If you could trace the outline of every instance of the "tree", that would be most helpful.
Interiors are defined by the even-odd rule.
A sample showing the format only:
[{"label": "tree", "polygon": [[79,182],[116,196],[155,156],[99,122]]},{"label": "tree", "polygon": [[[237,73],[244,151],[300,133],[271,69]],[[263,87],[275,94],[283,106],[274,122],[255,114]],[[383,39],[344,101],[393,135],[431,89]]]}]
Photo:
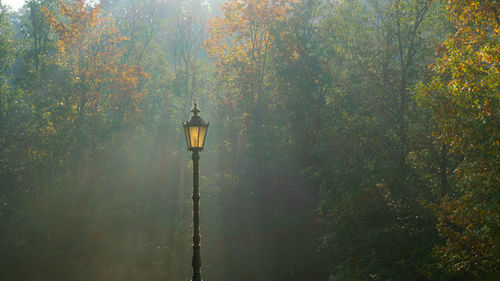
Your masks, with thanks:
[{"label": "tree", "polygon": [[[287,109],[288,98],[294,99],[296,94],[303,94],[297,89],[287,93],[281,83],[290,77],[281,77],[284,71],[281,58],[288,55],[280,46],[287,33],[291,31],[288,25],[296,8],[300,8],[298,1],[280,1],[253,0],[249,1],[227,1],[222,10],[224,14],[209,21],[209,36],[205,43],[205,47],[215,60],[217,117],[216,146],[218,173],[214,180],[222,206],[221,215],[225,226],[216,236],[223,241],[234,240],[225,248],[233,266],[225,271],[222,279],[259,280],[290,280],[325,279],[326,271],[321,265],[327,263],[315,252],[317,232],[307,231],[316,227],[313,217],[315,205],[315,189],[301,174],[302,164],[303,147],[296,147],[291,128],[305,123],[292,124],[295,119],[288,118],[298,108]],[[245,266],[248,260],[256,260],[251,267]],[[297,128],[301,138],[305,129]],[[312,113],[304,105],[305,114]],[[263,219],[271,214],[274,219]],[[299,224],[307,227],[296,229]]]},{"label": "tree", "polygon": [[434,228],[436,218],[418,201],[432,197],[430,187],[437,174],[425,165],[433,162],[428,159],[415,159],[435,148],[434,144],[428,141],[428,135],[421,128],[426,126],[426,113],[419,109],[411,97],[411,89],[426,73],[426,61],[433,59],[432,44],[438,37],[433,23],[428,20],[431,15],[436,22],[440,2],[417,1],[343,1],[326,4],[318,20],[319,24],[320,47],[310,53],[319,54],[328,75],[326,79],[317,78],[318,84],[325,83],[325,101],[318,124],[318,141],[311,152],[314,163],[308,171],[315,179],[320,189],[319,215],[325,227],[323,238],[323,248],[331,257],[331,280],[423,280],[427,278],[423,272],[427,259],[438,236]]},{"label": "tree", "polygon": [[26,13],[25,14],[25,23],[22,30],[26,37],[30,39],[29,45],[30,47],[25,49],[26,52],[24,56],[26,63],[30,63],[35,70],[39,70],[42,65],[46,64],[46,56],[49,50],[54,48],[54,40],[50,38],[51,28],[45,17],[44,13],[42,11],[42,7],[51,11],[55,10],[57,5],[55,0],[29,0],[25,6]]},{"label": "tree", "polygon": [[220,80],[225,86],[226,96],[221,99],[230,107],[237,104],[246,117],[243,126],[252,132],[242,132],[250,136],[255,135],[260,127],[265,113],[265,106],[269,101],[269,97],[265,94],[270,91],[271,77],[271,51],[274,40],[273,30],[279,22],[287,22],[287,17],[295,1],[285,0],[276,1],[262,0],[256,0],[244,1],[232,0],[226,2],[222,8],[224,16],[212,18],[209,24],[209,36],[205,42],[205,47],[210,55],[216,58],[215,66],[220,76]]},{"label": "tree", "polygon": [[13,102],[17,93],[11,90],[8,84],[9,80],[9,71],[14,58],[14,42],[11,36],[11,26],[9,22],[9,14],[7,8],[0,3],[0,167],[10,167],[3,172],[3,177],[1,178],[0,185],[4,187],[4,193],[0,195],[0,202],[4,203],[0,209],[0,215],[6,214],[6,209],[10,208],[9,201],[9,197],[12,191],[16,191],[14,187],[19,183],[19,166],[14,164],[16,162],[22,162],[22,159],[16,159],[19,152],[18,142],[22,134],[22,130],[15,126],[13,120],[15,120],[17,109],[24,107]]},{"label": "tree", "polygon": [[58,37],[57,45],[58,51],[55,57],[57,65],[68,71],[71,77],[71,86],[70,95],[65,98],[65,104],[73,108],[73,114],[70,118],[76,120],[75,135],[77,143],[76,149],[77,159],[81,158],[81,149],[90,142],[95,142],[96,128],[90,129],[89,124],[99,119],[103,120],[101,130],[118,129],[127,123],[133,123],[140,116],[137,105],[144,93],[137,91],[139,81],[148,77],[141,66],[134,65],[130,66],[119,61],[125,50],[121,45],[126,38],[118,33],[110,18],[102,15],[100,5],[88,8],[83,0],[76,0],[70,6],[60,1],[60,15],[56,18],[46,7],[42,8],[50,25]]},{"label": "tree", "polygon": [[11,64],[13,60],[13,52],[14,50],[13,41],[11,37],[11,27],[9,21],[9,16],[7,8],[0,3],[0,90],[2,89],[2,85],[5,83],[5,79],[7,71]]},{"label": "tree", "polygon": [[456,25],[456,33],[439,47],[441,56],[432,66],[435,75],[432,80],[420,86],[419,97],[423,105],[432,110],[434,123],[434,134],[448,149],[450,153],[460,154],[462,160],[453,174],[453,186],[434,208],[439,219],[438,230],[446,240],[444,244],[437,247],[436,252],[441,259],[441,265],[449,271],[466,275],[471,274],[483,280],[494,280],[500,270],[500,246],[498,242],[500,235],[500,149],[500,114],[498,109],[500,104],[500,75],[498,70],[500,59],[500,25],[498,4],[494,1],[469,1],[455,0],[448,3],[450,20]]}]

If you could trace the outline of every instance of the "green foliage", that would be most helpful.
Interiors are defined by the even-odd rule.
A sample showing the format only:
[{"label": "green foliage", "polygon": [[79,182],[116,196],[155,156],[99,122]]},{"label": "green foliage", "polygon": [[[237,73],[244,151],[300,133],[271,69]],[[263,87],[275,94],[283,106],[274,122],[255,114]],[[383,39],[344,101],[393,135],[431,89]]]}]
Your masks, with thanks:
[{"label": "green foliage", "polygon": [[5,6],[0,4],[0,77],[2,77],[1,82],[3,85],[6,74],[6,72],[9,68],[12,62],[13,58],[14,43],[11,37],[11,26],[9,20],[9,13]]},{"label": "green foliage", "polygon": [[419,158],[437,149],[423,129],[426,125],[426,112],[418,109],[412,100],[410,89],[426,73],[425,61],[432,59],[432,53],[427,49],[440,33],[431,31],[426,17],[440,7],[439,3],[432,5],[425,1],[392,2],[376,1],[365,3],[354,1],[348,1],[333,4],[324,8],[329,11],[321,18],[319,30],[324,50],[315,51],[328,53],[321,58],[331,81],[327,85],[324,117],[313,158],[321,161],[312,168],[320,186],[321,201],[319,207],[321,218],[328,229],[323,238],[323,246],[334,261],[331,271],[333,280],[342,280],[349,276],[354,280],[423,280],[427,278],[422,269],[429,262],[427,258],[438,239],[434,226],[436,222],[432,214],[419,201],[433,198],[430,188],[437,177],[433,159]]}]

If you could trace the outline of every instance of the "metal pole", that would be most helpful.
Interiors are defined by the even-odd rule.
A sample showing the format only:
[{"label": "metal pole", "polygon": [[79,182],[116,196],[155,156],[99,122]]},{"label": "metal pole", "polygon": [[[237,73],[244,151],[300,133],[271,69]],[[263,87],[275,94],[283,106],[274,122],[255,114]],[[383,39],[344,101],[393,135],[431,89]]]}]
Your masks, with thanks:
[{"label": "metal pole", "polygon": [[200,198],[199,191],[199,161],[200,157],[198,151],[193,151],[192,157],[193,163],[193,193],[192,197],[193,203],[193,241],[193,253],[192,262],[193,272],[192,281],[201,281],[201,265],[200,246],[200,242],[201,238],[200,236],[199,215],[199,202]]}]

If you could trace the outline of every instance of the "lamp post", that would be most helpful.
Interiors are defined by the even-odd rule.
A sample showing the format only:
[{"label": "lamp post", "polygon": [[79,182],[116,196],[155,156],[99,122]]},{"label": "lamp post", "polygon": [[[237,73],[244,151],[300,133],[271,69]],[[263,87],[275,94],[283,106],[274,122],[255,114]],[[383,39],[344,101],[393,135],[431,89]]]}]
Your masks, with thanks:
[{"label": "lamp post", "polygon": [[201,237],[200,237],[199,214],[199,202],[200,198],[199,191],[199,152],[203,150],[209,123],[204,122],[199,115],[200,110],[199,110],[195,101],[194,107],[191,111],[193,114],[190,121],[186,121],[183,125],[187,143],[188,151],[192,151],[193,171],[193,193],[192,197],[193,203],[193,251],[192,264],[193,270],[192,281],[201,281],[201,267],[200,244]]}]

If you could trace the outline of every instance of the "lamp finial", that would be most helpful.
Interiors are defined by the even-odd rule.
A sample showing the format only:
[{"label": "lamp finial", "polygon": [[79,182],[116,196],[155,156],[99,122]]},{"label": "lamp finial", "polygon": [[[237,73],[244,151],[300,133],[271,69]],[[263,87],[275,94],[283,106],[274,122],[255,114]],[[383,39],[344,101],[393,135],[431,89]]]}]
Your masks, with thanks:
[{"label": "lamp finial", "polygon": [[193,112],[194,116],[198,116],[198,114],[200,111],[197,106],[196,100],[194,103],[194,106],[192,110],[190,111]]}]

